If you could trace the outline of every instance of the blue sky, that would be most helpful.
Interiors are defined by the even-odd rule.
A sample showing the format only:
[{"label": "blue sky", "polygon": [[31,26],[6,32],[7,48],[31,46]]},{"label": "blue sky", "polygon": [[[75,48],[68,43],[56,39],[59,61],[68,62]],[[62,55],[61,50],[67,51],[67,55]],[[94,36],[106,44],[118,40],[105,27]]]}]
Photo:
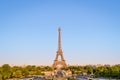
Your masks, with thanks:
[{"label": "blue sky", "polygon": [[62,47],[64,56],[67,63],[68,64],[118,64],[120,60],[120,4],[120,0],[33,0],[1,0],[0,3],[0,65],[7,63],[13,65],[11,64],[18,65],[28,64],[43,65],[52,65],[55,58],[56,52],[57,50],[58,26],[60,26],[62,31]]}]

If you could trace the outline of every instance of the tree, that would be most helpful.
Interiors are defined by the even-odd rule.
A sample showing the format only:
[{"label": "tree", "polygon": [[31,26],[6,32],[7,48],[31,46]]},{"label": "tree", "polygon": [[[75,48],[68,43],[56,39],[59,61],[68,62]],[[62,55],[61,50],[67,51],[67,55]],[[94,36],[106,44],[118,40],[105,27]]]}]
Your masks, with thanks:
[{"label": "tree", "polygon": [[36,71],[35,75],[41,75],[42,74],[40,70]]},{"label": "tree", "polygon": [[2,74],[0,72],[0,80],[2,79]]},{"label": "tree", "polygon": [[1,73],[2,75],[2,79],[6,79],[11,77],[11,68],[8,64],[4,64],[2,67]]},{"label": "tree", "polygon": [[23,68],[22,70],[22,74],[25,78],[26,77],[29,75],[29,70],[28,72],[27,68]]},{"label": "tree", "polygon": [[93,72],[93,70],[91,66],[88,65],[83,68],[87,71],[87,74],[92,74]]},{"label": "tree", "polygon": [[111,67],[112,73],[112,77],[114,78],[118,78],[119,76],[119,67],[117,66],[113,66]]},{"label": "tree", "polygon": [[22,77],[22,71],[20,70],[18,70],[14,72],[13,75],[15,78],[19,78]]}]

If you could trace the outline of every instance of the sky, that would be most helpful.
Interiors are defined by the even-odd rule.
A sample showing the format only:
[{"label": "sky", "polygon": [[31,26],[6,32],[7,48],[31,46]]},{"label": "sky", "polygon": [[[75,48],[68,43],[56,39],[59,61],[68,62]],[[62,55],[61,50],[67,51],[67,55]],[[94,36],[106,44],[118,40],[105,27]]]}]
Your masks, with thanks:
[{"label": "sky", "polygon": [[78,65],[89,64],[119,64],[120,62],[120,4],[120,0],[0,0],[0,65],[6,64],[15,65],[52,65],[55,58],[58,44],[58,28],[60,25],[61,29],[61,39],[63,54],[67,64],[73,65],[80,64]]}]

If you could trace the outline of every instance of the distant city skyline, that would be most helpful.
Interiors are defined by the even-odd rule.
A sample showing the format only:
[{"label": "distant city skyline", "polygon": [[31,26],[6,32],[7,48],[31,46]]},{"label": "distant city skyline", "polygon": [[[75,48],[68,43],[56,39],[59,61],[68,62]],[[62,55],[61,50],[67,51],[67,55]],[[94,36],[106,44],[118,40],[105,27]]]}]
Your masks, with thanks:
[{"label": "distant city skyline", "polygon": [[1,0],[0,3],[0,65],[4,64],[25,65],[23,64],[29,65],[27,64],[34,65],[52,65],[54,59],[56,55],[58,37],[57,30],[59,26],[61,27],[62,31],[61,36],[62,34],[62,46],[64,57],[66,61],[67,64],[73,64],[71,65],[82,64],[119,64],[120,58],[120,4],[120,0],[114,0],[116,1],[110,0],[76,0],[62,0],[58,1],[54,0],[34,0],[36,1],[28,0],[19,0],[21,1],[13,0]]}]

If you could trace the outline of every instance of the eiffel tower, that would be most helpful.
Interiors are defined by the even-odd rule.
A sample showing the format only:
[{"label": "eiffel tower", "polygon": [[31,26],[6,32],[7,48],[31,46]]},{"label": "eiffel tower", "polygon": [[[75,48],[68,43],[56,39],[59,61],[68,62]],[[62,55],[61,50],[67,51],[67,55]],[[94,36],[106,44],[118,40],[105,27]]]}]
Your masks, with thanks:
[{"label": "eiffel tower", "polygon": [[[67,67],[66,63],[64,59],[62,50],[61,45],[61,30],[59,26],[58,31],[58,49],[56,53],[56,57],[52,66],[53,70],[57,65],[62,65],[65,69]],[[59,55],[61,58],[61,60],[58,60]]]}]

